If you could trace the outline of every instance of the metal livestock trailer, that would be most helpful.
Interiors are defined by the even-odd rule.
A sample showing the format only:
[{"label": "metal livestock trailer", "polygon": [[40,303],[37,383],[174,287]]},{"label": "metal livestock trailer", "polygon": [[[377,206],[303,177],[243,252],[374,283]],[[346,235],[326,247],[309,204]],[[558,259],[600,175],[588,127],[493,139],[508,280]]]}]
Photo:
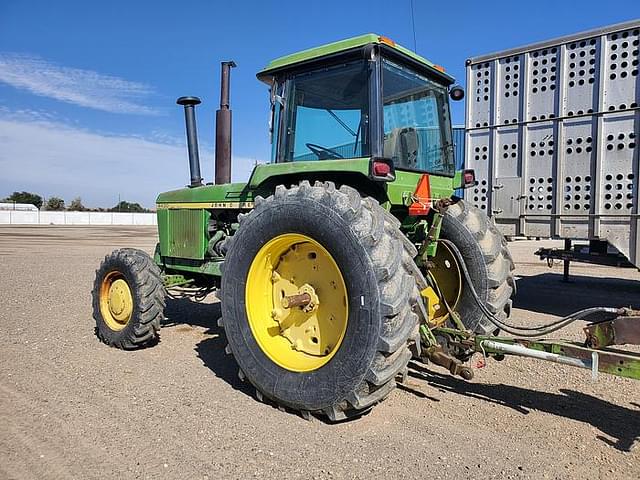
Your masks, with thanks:
[{"label": "metal livestock trailer", "polygon": [[[453,139],[454,150],[455,170],[461,170],[465,168],[464,166],[465,136],[465,129],[464,125],[455,125],[452,127]],[[455,190],[455,195],[462,198],[464,194],[464,190],[460,188]]]},{"label": "metal livestock trailer", "polygon": [[638,102],[640,79],[638,75],[640,21],[636,20],[500,52],[471,58],[466,63],[466,80],[467,84],[465,165],[476,170],[478,184],[465,192],[466,199],[491,215],[504,234],[516,236],[565,238],[565,253],[569,254],[571,239],[590,240],[593,249],[605,255],[607,242],[629,259],[633,265],[640,266],[640,236],[638,214],[638,189],[639,157],[637,143],[640,125]]}]

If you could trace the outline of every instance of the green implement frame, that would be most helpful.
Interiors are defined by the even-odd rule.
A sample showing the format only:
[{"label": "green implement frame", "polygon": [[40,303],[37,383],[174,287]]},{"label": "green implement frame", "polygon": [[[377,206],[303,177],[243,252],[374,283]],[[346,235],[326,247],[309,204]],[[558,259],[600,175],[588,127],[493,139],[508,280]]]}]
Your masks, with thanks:
[{"label": "green implement frame", "polygon": [[430,330],[425,324],[421,328],[421,334],[424,351],[423,358],[448,369],[452,373],[468,379],[473,378],[473,372],[454,356],[448,353],[452,349],[466,352],[468,356],[475,353],[501,360],[507,355],[513,355],[537,359],[591,370],[593,379],[600,372],[633,379],[640,380],[640,353],[612,348],[609,346],[625,344],[640,345],[640,312],[621,308],[621,314],[614,319],[590,324],[585,327],[586,338],[584,343],[561,340],[536,339],[498,336],[476,335],[462,329],[441,327]]}]

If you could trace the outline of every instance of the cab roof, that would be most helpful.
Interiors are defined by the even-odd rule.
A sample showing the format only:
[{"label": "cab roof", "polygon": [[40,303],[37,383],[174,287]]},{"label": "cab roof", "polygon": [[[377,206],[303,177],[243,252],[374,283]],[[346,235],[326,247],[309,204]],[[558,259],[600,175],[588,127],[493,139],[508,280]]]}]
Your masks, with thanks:
[{"label": "cab roof", "polygon": [[312,48],[277,58],[268,63],[266,67],[257,74],[258,79],[269,83],[272,76],[280,72],[299,65],[317,60],[323,57],[337,54],[351,50],[354,50],[369,44],[377,44],[390,49],[404,57],[420,64],[440,77],[447,83],[453,83],[454,78],[444,72],[444,69],[412,51],[398,44],[392,40],[384,36],[372,33],[369,33]]}]

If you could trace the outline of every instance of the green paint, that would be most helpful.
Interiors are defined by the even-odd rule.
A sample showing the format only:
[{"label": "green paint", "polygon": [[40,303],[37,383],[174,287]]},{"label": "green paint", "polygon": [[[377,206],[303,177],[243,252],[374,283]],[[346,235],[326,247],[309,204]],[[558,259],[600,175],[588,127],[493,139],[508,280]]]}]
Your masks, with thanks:
[{"label": "green paint", "polygon": [[[378,182],[370,179],[371,158],[365,158],[288,162],[257,165],[246,183],[233,183],[221,185],[206,185],[193,188],[187,187],[162,193],[157,198],[158,216],[159,248],[155,261],[166,269],[220,276],[221,259],[216,258],[217,253],[208,247],[219,241],[220,237],[209,239],[209,221],[213,211],[231,211],[221,216],[220,228],[228,229],[228,223],[234,221],[235,212],[252,209],[256,196],[268,197],[279,184],[289,185],[295,184],[304,179],[333,181],[337,184],[349,184],[365,195],[370,195],[378,199],[386,209],[404,221],[415,189],[423,174],[419,172],[396,170],[396,179],[392,182]],[[272,61],[257,77],[268,82],[270,75],[299,63],[374,44],[381,45],[381,49],[391,49],[405,57],[407,63],[411,60],[419,63],[429,69],[444,84],[452,83],[453,78],[441,72],[428,60],[401,46],[382,40],[379,35],[367,34],[285,56]],[[460,184],[460,176],[458,172],[454,178],[430,175],[431,197],[435,199],[452,196],[455,184]],[[435,253],[435,238],[440,233],[438,227],[431,229],[432,238],[427,250],[427,255]],[[425,218],[413,219],[413,230],[418,232],[417,223],[425,230]],[[231,235],[233,231],[226,231],[226,235]]]},{"label": "green paint", "polygon": [[224,262],[219,260],[217,261],[204,261],[206,262],[190,261],[188,259],[165,257],[162,258],[162,266],[171,271],[188,272],[219,277],[222,277],[221,266]]},{"label": "green paint", "polygon": [[396,170],[395,173],[396,177],[395,181],[386,184],[386,188],[388,199],[392,206],[402,205],[408,207],[411,203],[411,197],[415,192],[418,182],[422,175],[421,173]]},{"label": "green paint", "polygon": [[443,215],[437,212],[434,212],[433,220],[427,232],[424,251],[421,250],[423,260],[426,264],[427,259],[435,256],[437,252],[437,247],[441,229],[443,219]]},{"label": "green paint", "polygon": [[181,274],[164,274],[162,278],[166,288],[170,288],[178,286],[183,286],[194,282],[193,278],[188,278]]},{"label": "green paint", "polygon": [[231,184],[213,185],[208,185],[192,188],[189,187],[162,193],[158,195],[156,203],[160,204],[167,203],[178,203],[185,202],[189,203],[212,202],[244,202],[253,201],[252,191],[246,189],[246,183],[229,183]]},{"label": "green paint", "polygon": [[437,346],[438,342],[432,330],[430,330],[426,324],[421,324],[419,328],[422,341],[423,345],[422,346],[426,349]]},{"label": "green paint", "polygon": [[[476,350],[481,351],[480,343],[484,340],[493,340],[501,343],[522,345],[533,350],[542,351],[559,355],[586,360],[591,360],[592,353],[596,352],[600,357],[598,364],[598,371],[607,374],[640,380],[640,355],[630,352],[611,349],[594,349],[585,347],[581,344],[559,340],[558,341],[544,340],[514,339],[501,337],[479,336],[475,338]],[[489,350],[485,346],[485,350],[489,354],[505,355],[505,352],[496,352]],[[605,362],[603,357],[606,355],[610,356],[613,361]]]},{"label": "green paint", "polygon": [[278,163],[263,165],[258,165],[254,170],[249,180],[248,187],[251,190],[256,189],[273,177],[293,175],[302,175],[324,173],[356,173],[367,177],[369,173],[370,158],[358,158],[356,159],[324,160],[310,161],[302,161]]},{"label": "green paint", "polygon": [[371,33],[362,35],[324,45],[283,56],[271,61],[263,70],[258,73],[257,77],[265,82],[269,83],[270,74],[278,70],[304,62],[330,55],[365,46],[368,44],[383,44],[412,59],[426,66],[436,74],[442,77],[450,84],[454,81],[453,77],[435,68],[434,64],[425,58],[406,48],[397,44],[391,45],[382,41],[380,35]]},{"label": "green paint", "polygon": [[599,355],[598,371],[604,373],[633,379],[640,380],[640,354],[632,352],[607,348],[597,349],[585,347],[581,344],[562,340],[546,340],[524,339],[509,337],[475,335],[470,332],[451,328],[440,327],[432,330],[434,335],[441,335],[450,336],[464,342],[478,353],[482,353],[489,356],[504,357],[507,353],[492,349],[482,345],[482,341],[489,340],[501,343],[515,345],[521,345],[531,349],[584,360],[591,360],[593,352]]},{"label": "green paint", "polygon": [[[303,161],[267,164],[260,164],[255,167],[247,183],[234,183],[218,185],[209,185],[193,188],[189,187],[162,193],[158,196],[156,202],[159,208],[164,204],[178,203],[247,202],[252,202],[257,194],[268,195],[270,191],[261,191],[261,186],[266,182],[276,177],[325,173],[356,173],[368,178],[370,158],[358,158],[356,159],[324,160],[320,161]],[[283,178],[282,182],[287,183]]]},{"label": "green paint", "polygon": [[207,230],[210,212],[203,209],[175,209],[171,210],[158,210],[158,228],[160,235],[160,252],[163,257],[178,257],[199,260],[203,260],[207,245]]},{"label": "green paint", "polygon": [[458,170],[456,171],[452,181],[452,185],[453,189],[462,188],[462,170]]},{"label": "green paint", "polygon": [[[396,181],[386,184],[386,188],[389,201],[392,205],[400,205],[409,206],[411,203],[411,197],[415,192],[418,182],[424,173],[417,172],[396,170]],[[429,180],[431,192],[431,197],[435,199],[444,198],[448,198],[452,195],[454,188],[454,178],[434,175],[429,175]]]},{"label": "green paint", "polygon": [[443,198],[449,198],[457,186],[454,182],[455,177],[447,177],[445,176],[429,175],[430,181],[431,194],[432,198],[436,199]]}]

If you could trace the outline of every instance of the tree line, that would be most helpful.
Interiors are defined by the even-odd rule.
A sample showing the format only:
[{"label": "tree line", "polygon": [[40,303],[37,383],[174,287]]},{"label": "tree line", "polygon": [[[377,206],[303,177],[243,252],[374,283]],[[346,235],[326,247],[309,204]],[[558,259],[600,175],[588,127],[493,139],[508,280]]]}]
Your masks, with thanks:
[{"label": "tree line", "polygon": [[111,208],[88,208],[84,206],[80,197],[75,197],[67,206],[63,198],[53,196],[45,200],[42,196],[29,192],[24,191],[20,192],[15,191],[9,196],[1,200],[3,202],[33,204],[39,209],[50,211],[88,211],[111,212],[128,212],[139,213],[150,212],[150,210],[146,209],[139,204],[126,201],[121,201]]}]

